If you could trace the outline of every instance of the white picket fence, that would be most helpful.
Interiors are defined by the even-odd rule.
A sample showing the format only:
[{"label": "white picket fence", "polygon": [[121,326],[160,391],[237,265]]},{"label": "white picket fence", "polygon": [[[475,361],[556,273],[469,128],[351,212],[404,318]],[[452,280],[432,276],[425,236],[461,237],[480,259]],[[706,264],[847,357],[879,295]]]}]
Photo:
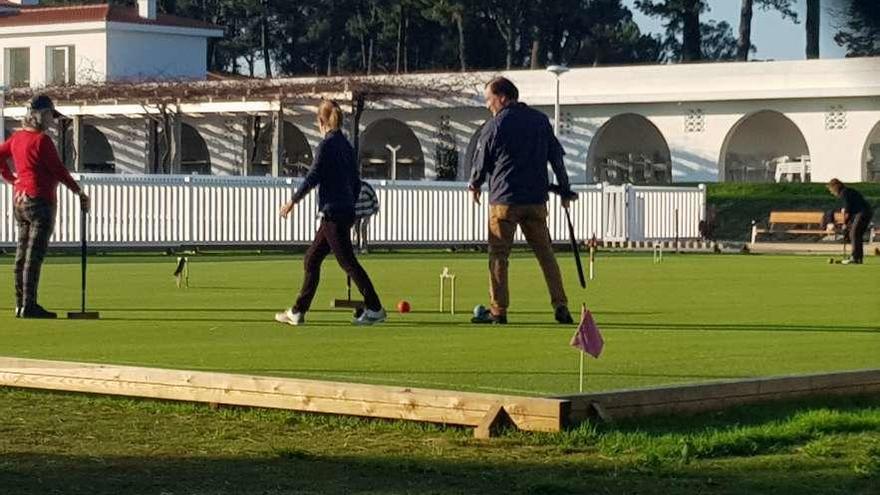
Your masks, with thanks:
[{"label": "white picket fence", "polygon": [[[298,205],[287,221],[278,216],[278,207],[291,196],[299,183],[297,179],[278,178],[84,174],[76,176],[92,198],[93,208],[88,218],[88,236],[92,245],[103,247],[136,248],[191,246],[261,246],[310,243],[318,226],[315,193]],[[613,186],[599,184],[575,187],[580,199],[572,204],[571,212],[576,234],[581,240],[593,237],[608,241],[698,238],[698,224],[705,216],[705,188]],[[488,206],[474,206],[464,183],[409,181],[374,181],[381,208],[371,225],[371,242],[377,245],[447,246],[485,243],[487,238]],[[52,242],[56,246],[76,246],[79,241],[80,218],[77,198],[60,187],[57,222]],[[17,235],[12,208],[12,187],[0,184],[0,247],[14,247]],[[567,242],[568,234],[565,218],[557,197],[551,194],[549,224],[554,242]]]}]

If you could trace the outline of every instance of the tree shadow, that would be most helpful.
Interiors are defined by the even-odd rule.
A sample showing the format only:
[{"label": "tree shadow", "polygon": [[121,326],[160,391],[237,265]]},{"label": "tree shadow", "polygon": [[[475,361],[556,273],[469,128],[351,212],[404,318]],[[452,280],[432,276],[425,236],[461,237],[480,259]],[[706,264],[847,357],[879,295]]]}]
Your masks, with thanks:
[{"label": "tree shadow", "polygon": [[223,495],[290,494],[505,494],[636,493],[645,494],[766,493],[771,490],[783,493],[869,493],[872,481],[837,472],[817,474],[808,469],[786,470],[782,477],[778,466],[744,470],[682,467],[661,469],[622,469],[597,462],[542,462],[538,460],[506,460],[499,461],[434,458],[402,454],[377,455],[366,453],[332,456],[291,448],[256,457],[195,455],[190,456],[60,455],[53,454],[7,453],[0,455],[0,487],[15,495],[62,493],[69,495],[140,494],[178,493]]}]

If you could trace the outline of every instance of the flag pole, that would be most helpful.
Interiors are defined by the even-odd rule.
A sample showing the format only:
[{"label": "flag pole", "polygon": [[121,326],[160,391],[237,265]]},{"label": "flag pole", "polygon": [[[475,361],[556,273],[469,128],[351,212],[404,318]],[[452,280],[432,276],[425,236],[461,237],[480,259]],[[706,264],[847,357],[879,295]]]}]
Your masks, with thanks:
[{"label": "flag pole", "polygon": [[580,362],[579,385],[579,392],[583,394],[584,386],[584,353],[579,351],[580,358]]}]

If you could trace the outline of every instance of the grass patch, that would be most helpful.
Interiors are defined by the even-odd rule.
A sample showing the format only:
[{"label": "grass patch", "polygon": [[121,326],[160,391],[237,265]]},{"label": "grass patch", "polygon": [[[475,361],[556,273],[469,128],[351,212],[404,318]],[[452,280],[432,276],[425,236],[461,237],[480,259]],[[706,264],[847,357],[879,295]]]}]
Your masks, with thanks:
[{"label": "grass patch", "polygon": [[571,431],[554,434],[511,433],[490,442],[474,440],[467,429],[244,408],[212,409],[199,405],[5,389],[0,389],[0,415],[7,419],[0,428],[0,491],[13,494],[48,493],[80,494],[143,493],[229,494],[344,493],[394,494],[399,493],[663,493],[761,493],[771,490],[778,494],[826,493],[869,494],[877,487],[880,438],[880,398],[815,401],[740,408],[734,411],[683,418],[662,418],[615,425],[584,425]]},{"label": "grass patch", "polygon": [[[345,296],[345,276],[329,261],[312,311],[304,328],[285,327],[273,322],[273,313],[291,304],[301,279],[301,257],[250,257],[246,261],[193,257],[191,289],[173,288],[173,259],[114,262],[112,255],[90,267],[90,306],[103,314],[100,322],[14,320],[11,271],[0,273],[0,354],[10,356],[412,386],[527,395],[551,395],[577,392],[579,354],[568,345],[574,327],[556,325],[537,263],[528,255],[519,255],[511,261],[512,302],[509,326],[487,327],[469,324],[470,307],[486,301],[486,255],[405,253],[364,257],[364,262],[388,308],[403,298],[411,302],[415,312],[405,315],[393,314],[387,324],[369,329],[351,327],[349,313],[326,310],[330,298]],[[864,266],[827,265],[821,257],[669,255],[662,265],[653,265],[650,256],[610,256],[599,253],[598,278],[585,291],[578,288],[570,256],[559,257],[573,308],[588,302],[607,341],[602,358],[588,361],[586,389],[590,391],[876,367],[880,342],[880,307],[876,303],[880,266],[872,259]],[[53,310],[68,311],[78,307],[79,266],[52,258],[41,281],[41,301]],[[438,276],[445,265],[458,275],[458,315],[437,313]]]}]

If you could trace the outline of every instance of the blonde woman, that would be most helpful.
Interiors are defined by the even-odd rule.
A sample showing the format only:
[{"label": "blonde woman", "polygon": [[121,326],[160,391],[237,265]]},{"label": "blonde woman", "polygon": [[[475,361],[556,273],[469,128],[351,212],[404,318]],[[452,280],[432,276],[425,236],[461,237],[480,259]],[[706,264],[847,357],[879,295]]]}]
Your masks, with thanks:
[{"label": "blonde woman", "polygon": [[355,202],[359,195],[361,184],[353,148],[341,131],[343,115],[339,106],[335,101],[323,100],[319,106],[317,114],[317,123],[323,139],[317,148],[313,163],[303,182],[290,201],[281,206],[280,215],[285,219],[295,206],[300,201],[314,188],[319,186],[318,197],[319,212],[322,217],[320,227],[312,244],[306,253],[304,261],[305,275],[299,296],[291,308],[276,314],[275,318],[278,322],[297,326],[305,323],[305,314],[310,308],[319,283],[321,263],[332,252],[343,269],[352,279],[365,299],[365,308],[362,314],[352,322],[356,325],[372,325],[384,321],[387,316],[369,277],[355,257],[351,239],[351,229],[355,219]]}]

